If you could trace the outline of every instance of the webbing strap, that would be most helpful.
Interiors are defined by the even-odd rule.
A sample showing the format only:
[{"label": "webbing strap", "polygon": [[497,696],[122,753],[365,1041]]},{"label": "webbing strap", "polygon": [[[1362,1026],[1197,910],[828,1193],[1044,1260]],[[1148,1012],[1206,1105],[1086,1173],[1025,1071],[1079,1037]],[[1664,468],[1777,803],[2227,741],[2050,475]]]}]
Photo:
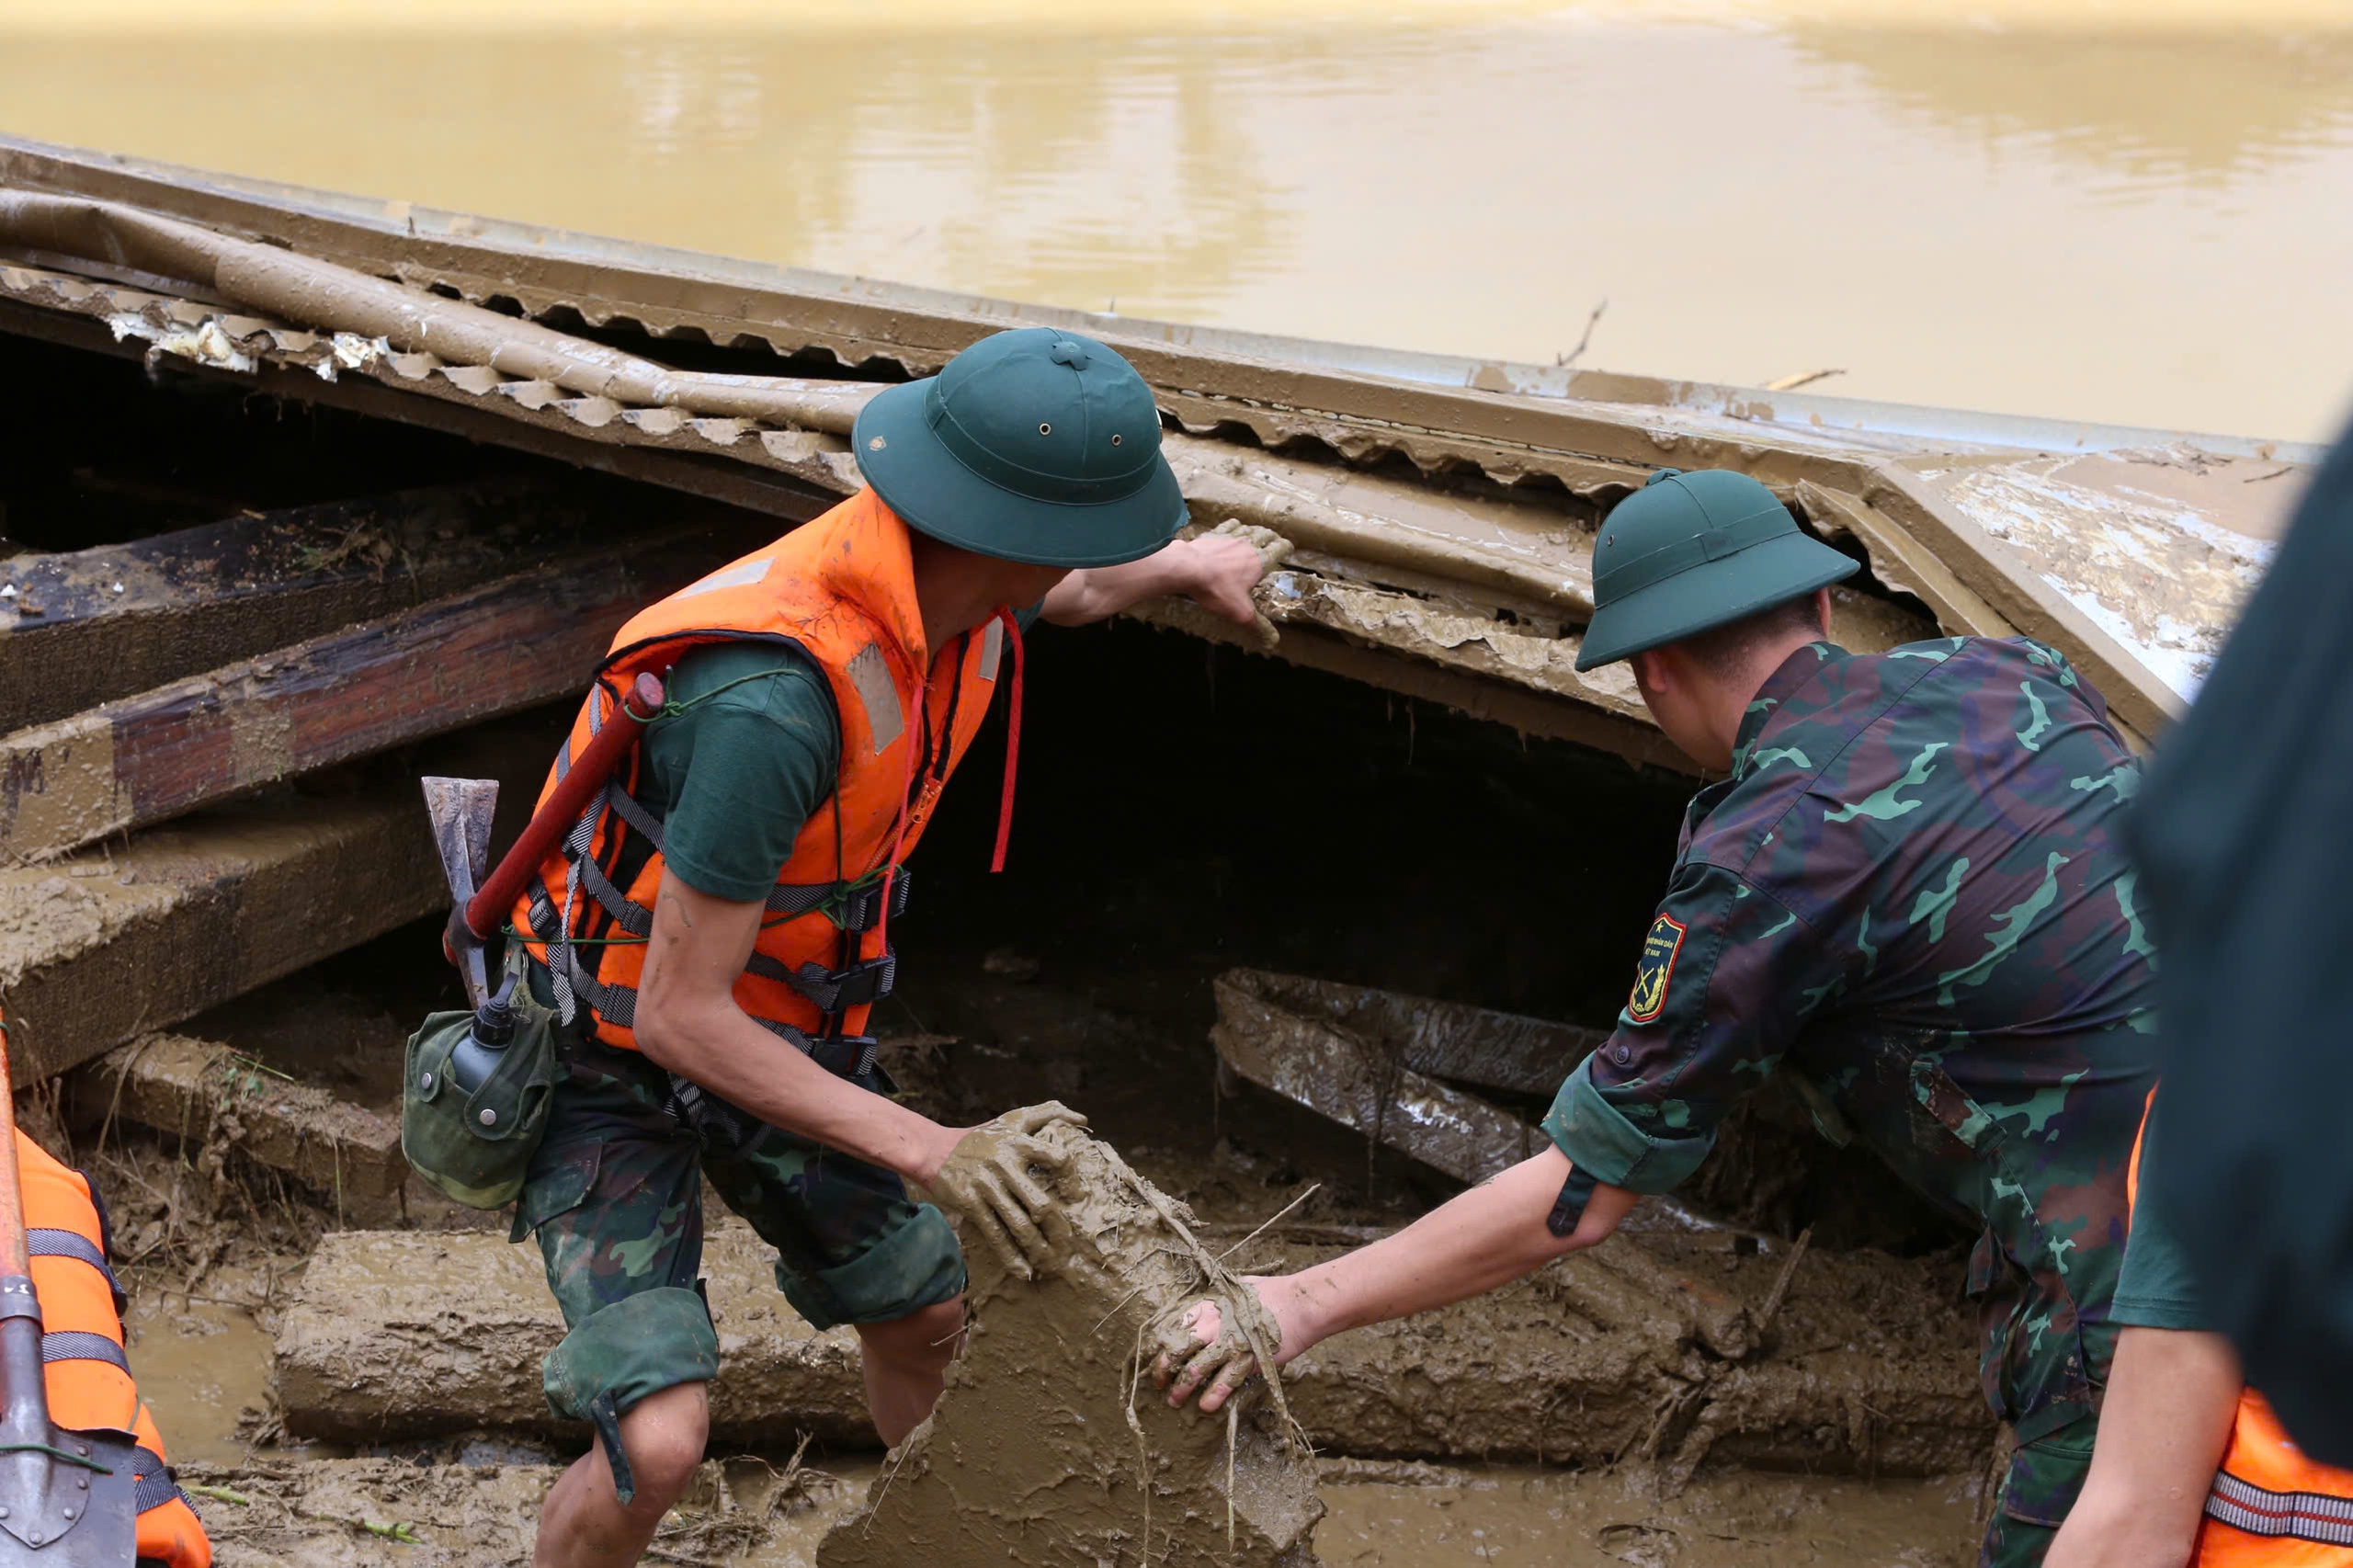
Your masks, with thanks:
[{"label": "webbing strap", "polygon": [[134,1484],[134,1509],[138,1514],[175,1501],[188,1502],[162,1457],[142,1445],[134,1447],[131,1472]]},{"label": "webbing strap", "polygon": [[613,883],[594,858],[585,858],[576,866],[579,884],[630,936],[643,937],[650,935],[653,922],[653,911],[629,899],[625,892]]},{"label": "webbing strap", "polygon": [[837,883],[798,884],[794,883],[778,883],[767,895],[764,906],[768,913],[794,916],[807,914],[821,908],[834,897],[842,885]]},{"label": "webbing strap", "polygon": [[63,1229],[35,1227],[27,1230],[28,1256],[70,1258],[94,1267],[106,1280],[119,1315],[128,1301],[128,1297],[97,1243],[76,1232]]},{"label": "webbing strap", "polygon": [[568,971],[568,982],[573,992],[588,1005],[599,1019],[619,1028],[633,1028],[636,990],[631,987],[616,985],[608,986],[599,982],[579,963],[574,949],[562,948],[563,966],[554,971],[560,975]]},{"label": "webbing strap", "polygon": [[106,1259],[94,1242],[78,1233],[70,1230],[30,1226],[27,1232],[28,1254],[31,1256],[68,1257],[83,1262],[108,1275],[110,1284],[113,1278]]},{"label": "webbing strap", "polygon": [[577,903],[580,869],[593,838],[596,825],[601,815],[600,802],[592,801],[563,842],[563,849],[567,864],[564,901],[556,925],[556,936],[548,941],[551,960],[560,949],[564,955],[564,962],[551,962],[551,980],[561,1020],[569,1025],[576,1020],[579,1006],[569,978],[578,969],[568,943]]},{"label": "webbing strap", "polygon": [[100,1361],[113,1366],[128,1374],[130,1367],[123,1348],[104,1335],[91,1332],[68,1330],[44,1333],[41,1344],[41,1361],[46,1364],[73,1360]]},{"label": "webbing strap", "polygon": [[664,820],[620,785],[617,778],[607,783],[604,802],[632,829],[647,838],[657,853],[664,849]]},{"label": "webbing strap", "polygon": [[869,1006],[891,994],[895,976],[895,953],[886,953],[881,960],[843,971],[829,971],[813,962],[805,962],[796,971],[785,971],[782,965],[756,952],[746,971],[772,979],[782,979],[826,1015],[834,1015],[849,1006]]},{"label": "webbing strap", "polygon": [[2290,1539],[2340,1546],[2353,1546],[2353,1499],[2322,1494],[2273,1492],[2222,1471],[2217,1473],[2204,1508],[2206,1516],[2243,1532],[2268,1539]]}]

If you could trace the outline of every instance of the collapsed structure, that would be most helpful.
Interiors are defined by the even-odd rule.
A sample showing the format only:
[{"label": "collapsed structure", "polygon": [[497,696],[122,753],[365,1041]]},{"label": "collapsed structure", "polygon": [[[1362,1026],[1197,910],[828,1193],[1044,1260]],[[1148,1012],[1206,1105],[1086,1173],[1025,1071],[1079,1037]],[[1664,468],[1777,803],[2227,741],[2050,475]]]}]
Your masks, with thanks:
[{"label": "collapsed structure", "polygon": [[[256,986],[442,909],[415,771],[504,776],[525,804],[553,743],[521,714],[569,702],[628,614],[858,488],[848,433],[864,399],[1006,324],[1058,324],[1111,342],[1152,384],[1195,524],[1241,523],[1290,547],[1262,598],[1275,644],[1170,602],[1142,607],[1147,622],[1654,770],[1686,767],[1651,723],[1622,666],[1576,673],[1597,518],[1661,465],[1740,469],[1869,569],[1834,595],[1840,639],[1867,652],[1939,632],[2041,637],[2100,686],[2127,737],[2146,744],[2197,684],[2314,453],[2285,445],[2064,426],[1272,339],[889,288],[0,141],[0,416],[42,437],[0,485],[0,965],[20,1075],[55,1074],[139,1040],[112,1098],[133,1117],[184,1117],[218,1063],[200,1042],[150,1037]],[[1666,1228],[1551,1269],[1517,1296],[1328,1343],[1298,1368],[1292,1404],[1311,1437],[1353,1454],[1658,1460],[1684,1473],[1705,1459],[1917,1474],[1970,1464],[1988,1430],[1928,1261],[1866,1267],[1722,1228]],[[530,1369],[558,1328],[530,1274],[487,1238],[353,1233],[328,1244],[278,1337],[288,1428],[358,1441],[544,1422]],[[1242,971],[1221,982],[1220,1051],[1240,1074],[1463,1181],[1528,1150],[1527,1119],[1465,1090],[1543,1095],[1596,1037],[1565,1026],[1432,1012],[1394,995]],[[867,1434],[848,1338],[796,1332],[737,1232],[712,1241],[722,1335],[766,1369],[714,1406],[720,1430],[745,1443]],[[320,1149],[286,1131],[311,1116],[261,1096],[248,1113],[313,1187],[353,1171],[350,1219],[397,1211],[396,1156],[381,1123]],[[189,456],[210,439],[250,443],[240,479],[225,485]],[[258,430],[254,407],[312,412],[307,449]],[[467,1310],[417,1282],[461,1263],[480,1291]],[[1274,1562],[1303,1535],[1290,1513],[1260,1533]],[[435,767],[369,770],[368,759],[425,747]],[[76,456],[96,440],[127,456],[118,475]],[[945,1421],[910,1463],[944,1469]],[[1783,1335],[1794,1301],[1814,1331]]]}]

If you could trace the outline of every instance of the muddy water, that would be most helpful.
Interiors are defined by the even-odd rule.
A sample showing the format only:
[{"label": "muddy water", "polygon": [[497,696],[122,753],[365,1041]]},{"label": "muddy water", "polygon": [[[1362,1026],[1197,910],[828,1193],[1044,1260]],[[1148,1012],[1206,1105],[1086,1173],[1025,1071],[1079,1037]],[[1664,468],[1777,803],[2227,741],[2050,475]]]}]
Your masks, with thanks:
[{"label": "muddy water", "polygon": [[1836,368],[1821,392],[2305,439],[2328,433],[2353,385],[2353,27],[2343,6],[2305,0],[1917,6],[1891,0],[1690,0],[1677,6],[1415,3],[1098,7],[1061,0],[775,6],[495,0],[284,8],[252,0],[0,0],[0,128],[11,132],[746,256],[1067,305],[1427,349],[1549,360],[1572,349],[1602,301],[1583,365],[1743,383]]},{"label": "muddy water", "polygon": [[233,1462],[245,1457],[249,1448],[237,1432],[242,1414],[267,1403],[271,1341],[251,1308],[232,1293],[243,1280],[217,1278],[193,1301],[158,1277],[137,1293],[124,1327],[139,1378],[140,1393],[154,1411],[175,1462]]}]

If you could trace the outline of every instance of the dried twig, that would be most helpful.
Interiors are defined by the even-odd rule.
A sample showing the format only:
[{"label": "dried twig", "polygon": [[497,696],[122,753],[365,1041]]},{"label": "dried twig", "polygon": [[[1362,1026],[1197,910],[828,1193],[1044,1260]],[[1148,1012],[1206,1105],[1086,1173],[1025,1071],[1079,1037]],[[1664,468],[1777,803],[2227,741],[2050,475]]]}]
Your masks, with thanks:
[{"label": "dried twig", "polygon": [[1824,368],[1806,370],[1787,375],[1764,382],[1761,389],[1769,392],[1783,392],[1796,389],[1822,380],[1847,373],[1843,368]]},{"label": "dried twig", "polygon": [[1606,311],[1608,301],[1605,296],[1593,307],[1577,345],[1573,349],[1562,354],[1556,354],[1555,364],[1558,368],[1572,368],[1589,347],[1595,327]]}]

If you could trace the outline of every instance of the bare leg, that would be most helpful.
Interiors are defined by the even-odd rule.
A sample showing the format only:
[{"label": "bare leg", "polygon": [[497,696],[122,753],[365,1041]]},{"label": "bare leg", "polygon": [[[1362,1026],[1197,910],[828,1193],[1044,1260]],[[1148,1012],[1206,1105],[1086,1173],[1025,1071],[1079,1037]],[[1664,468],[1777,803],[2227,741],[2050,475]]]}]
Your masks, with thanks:
[{"label": "bare leg", "polygon": [[702,1457],[708,1428],[707,1384],[698,1381],[676,1385],[650,1395],[620,1417],[620,1428],[633,1474],[635,1499],[626,1509],[618,1501],[608,1460],[600,1441],[561,1476],[544,1502],[533,1558],[535,1568],[629,1568],[639,1562],[664,1516],[684,1492]]},{"label": "bare leg", "polygon": [[889,1322],[856,1325],[860,1338],[865,1385],[870,1415],[885,1442],[894,1448],[927,1416],[943,1391],[945,1371],[961,1346],[964,1315],[961,1297]]}]

